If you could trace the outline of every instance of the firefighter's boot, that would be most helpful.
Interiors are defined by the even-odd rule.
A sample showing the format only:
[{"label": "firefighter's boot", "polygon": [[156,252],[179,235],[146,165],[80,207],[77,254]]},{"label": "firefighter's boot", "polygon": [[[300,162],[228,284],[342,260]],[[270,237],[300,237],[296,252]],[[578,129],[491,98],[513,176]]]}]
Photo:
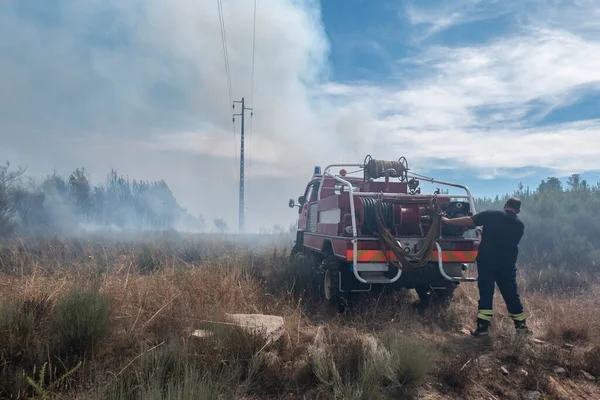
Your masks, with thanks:
[{"label": "firefighter's boot", "polygon": [[490,322],[485,320],[477,319],[477,328],[476,330],[471,332],[471,335],[475,337],[480,337],[489,335],[489,332]]},{"label": "firefighter's boot", "polygon": [[524,320],[522,321],[514,321],[514,325],[516,330],[518,334],[531,334],[534,332],[526,325],[526,321]]}]

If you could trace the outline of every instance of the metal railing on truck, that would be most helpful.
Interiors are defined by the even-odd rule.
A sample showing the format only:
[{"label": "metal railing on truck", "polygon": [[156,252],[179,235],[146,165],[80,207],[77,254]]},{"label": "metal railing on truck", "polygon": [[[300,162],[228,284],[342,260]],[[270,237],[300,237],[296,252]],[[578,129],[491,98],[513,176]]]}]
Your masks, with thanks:
[{"label": "metal railing on truck", "polygon": [[[318,192],[317,200],[321,200],[321,194],[325,178],[330,177],[347,187],[350,201],[352,229],[353,257],[353,263],[352,268],[355,278],[362,283],[373,283],[368,281],[361,277],[358,270],[355,266],[357,265],[358,239],[354,201],[354,197],[378,197],[392,199],[400,199],[404,197],[419,198],[431,198],[432,195],[420,194],[397,193],[355,192],[351,183],[337,175],[335,175],[328,171],[332,168],[359,168],[359,171],[364,168],[364,164],[331,164],[324,169],[322,174]],[[468,199],[472,214],[476,213],[475,203],[469,188],[465,185],[437,180],[432,178],[406,171],[407,176],[415,178],[431,183],[436,183],[441,185],[459,188],[465,190],[466,194],[436,194],[435,196],[439,198],[450,198],[455,199],[459,198]],[[447,275],[443,269],[442,252],[439,242],[434,241],[438,252],[438,264],[441,275],[447,280],[455,282],[466,281],[473,281],[473,278],[454,278]],[[393,283],[400,279],[402,273],[402,269],[398,268],[398,272],[394,278],[389,279],[386,283]]]}]

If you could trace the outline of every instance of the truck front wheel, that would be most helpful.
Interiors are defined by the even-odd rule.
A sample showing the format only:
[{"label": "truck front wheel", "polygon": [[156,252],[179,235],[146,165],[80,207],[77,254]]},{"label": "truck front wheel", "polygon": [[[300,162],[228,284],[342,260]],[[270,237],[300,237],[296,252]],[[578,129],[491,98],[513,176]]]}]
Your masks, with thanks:
[{"label": "truck front wheel", "polygon": [[334,256],[327,256],[320,265],[320,276],[322,277],[321,294],[330,305],[336,308],[340,313],[346,310],[348,306],[348,296],[344,293],[340,291],[340,274],[344,265]]},{"label": "truck front wheel", "polygon": [[293,263],[303,263],[305,259],[305,256],[303,246],[296,244],[292,249],[290,253],[290,262]]}]

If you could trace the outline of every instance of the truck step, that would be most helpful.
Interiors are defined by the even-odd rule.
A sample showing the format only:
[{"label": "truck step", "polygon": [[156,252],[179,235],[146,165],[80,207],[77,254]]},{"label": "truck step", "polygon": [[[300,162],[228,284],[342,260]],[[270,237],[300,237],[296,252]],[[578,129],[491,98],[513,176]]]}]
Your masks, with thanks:
[{"label": "truck step", "polygon": [[363,277],[368,283],[373,284],[377,284],[381,283],[382,284],[389,283],[390,281],[390,279],[384,276],[363,276]]}]

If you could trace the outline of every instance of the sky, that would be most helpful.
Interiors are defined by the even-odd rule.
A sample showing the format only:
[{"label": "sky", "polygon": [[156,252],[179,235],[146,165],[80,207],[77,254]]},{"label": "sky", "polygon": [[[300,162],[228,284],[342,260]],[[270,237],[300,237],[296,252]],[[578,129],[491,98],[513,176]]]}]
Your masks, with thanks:
[{"label": "sky", "polygon": [[233,231],[237,228],[240,118],[233,125],[231,101],[244,99],[254,116],[246,115],[246,222],[249,232],[277,224],[286,226],[298,216],[286,203],[302,194],[315,165],[362,162],[367,154],[379,159],[407,158],[412,171],[469,185],[476,197],[512,192],[520,181],[535,188],[543,178],[580,173],[592,183],[600,181],[600,3],[592,0],[453,1],[323,0],[257,0],[255,41],[253,46],[253,1],[222,0],[232,94],[230,99],[217,2],[212,0],[147,1],[87,0],[4,0],[0,2],[0,160],[27,167],[29,176],[44,176],[54,171],[66,175],[78,167],[86,167],[93,184],[103,181],[111,167],[131,179],[165,179],[182,205],[195,214],[203,214],[208,222],[223,216]]}]

